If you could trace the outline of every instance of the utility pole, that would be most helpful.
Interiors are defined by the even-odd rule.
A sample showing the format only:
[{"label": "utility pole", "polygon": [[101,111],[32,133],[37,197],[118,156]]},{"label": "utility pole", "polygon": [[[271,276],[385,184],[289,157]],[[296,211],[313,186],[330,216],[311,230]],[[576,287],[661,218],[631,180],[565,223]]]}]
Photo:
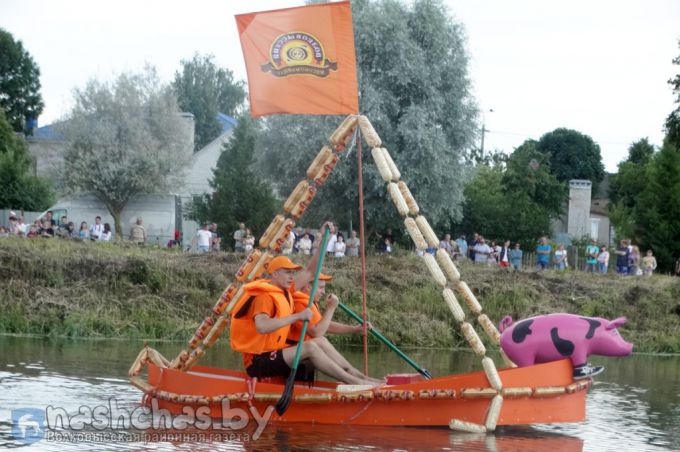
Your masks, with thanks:
[{"label": "utility pole", "polygon": [[480,161],[483,161],[484,155],[484,142],[486,129],[485,128],[485,124],[483,124],[481,136],[480,155]]}]

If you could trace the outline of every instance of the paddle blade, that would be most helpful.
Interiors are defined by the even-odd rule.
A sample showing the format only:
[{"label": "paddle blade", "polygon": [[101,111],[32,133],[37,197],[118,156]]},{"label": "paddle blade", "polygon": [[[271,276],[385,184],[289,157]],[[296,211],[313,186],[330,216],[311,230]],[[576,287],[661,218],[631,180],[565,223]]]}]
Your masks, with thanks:
[{"label": "paddle blade", "polygon": [[275,406],[275,409],[279,416],[283,415],[287,410],[292,400],[296,371],[297,370],[293,369],[286,382],[284,390],[280,398]]},{"label": "paddle blade", "polygon": [[424,377],[429,380],[433,378],[431,373],[426,369],[422,368],[419,368],[418,371]]}]

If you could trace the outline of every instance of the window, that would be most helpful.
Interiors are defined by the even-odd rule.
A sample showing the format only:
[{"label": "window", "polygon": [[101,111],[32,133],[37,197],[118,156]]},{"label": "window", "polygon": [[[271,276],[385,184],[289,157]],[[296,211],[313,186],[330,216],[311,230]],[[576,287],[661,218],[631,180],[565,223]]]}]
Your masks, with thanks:
[{"label": "window", "polygon": [[590,237],[595,239],[597,240],[599,236],[599,227],[600,219],[598,218],[591,218],[590,221]]}]

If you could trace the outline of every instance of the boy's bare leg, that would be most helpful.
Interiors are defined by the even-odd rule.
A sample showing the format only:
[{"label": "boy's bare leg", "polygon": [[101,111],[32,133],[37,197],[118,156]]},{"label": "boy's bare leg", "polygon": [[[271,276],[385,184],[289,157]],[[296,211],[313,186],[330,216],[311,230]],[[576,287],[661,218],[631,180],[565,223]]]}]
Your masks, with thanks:
[{"label": "boy's bare leg", "polygon": [[385,380],[373,378],[364,374],[350,364],[325,337],[319,337],[314,339],[318,342],[319,347],[326,353],[328,357],[334,361],[342,368],[350,374],[358,378],[370,380],[375,383],[384,384]]},{"label": "boy's bare leg", "polygon": [[[346,384],[356,384],[375,385],[374,381],[354,376],[349,373],[334,361],[328,357],[318,344],[315,339],[303,342],[301,353],[301,359],[309,359],[316,368],[325,374]],[[289,347],[282,350],[283,357],[286,363],[291,367],[295,357],[297,347]]]}]

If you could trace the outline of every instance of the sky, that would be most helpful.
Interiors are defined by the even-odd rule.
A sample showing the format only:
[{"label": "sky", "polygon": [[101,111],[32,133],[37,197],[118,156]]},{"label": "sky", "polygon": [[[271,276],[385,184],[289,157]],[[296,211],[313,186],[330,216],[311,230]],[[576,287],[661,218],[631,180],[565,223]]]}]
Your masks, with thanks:
[{"label": "sky", "polygon": [[[674,108],[672,91],[667,81],[680,71],[680,66],[672,66],[672,59],[680,54],[680,0],[512,0],[445,0],[451,15],[464,26],[467,37],[473,92],[482,113],[480,120],[486,130],[484,149],[510,152],[528,138],[536,139],[558,127],[568,127],[589,135],[600,145],[606,170],[615,173],[618,162],[626,158],[628,145],[645,136],[656,146],[662,143],[664,119]],[[171,81],[182,59],[190,59],[194,53],[213,54],[218,65],[231,69],[238,79],[247,79],[234,18],[234,14],[303,5],[299,0],[198,1],[120,0],[110,2],[75,0],[0,0],[0,26],[21,40],[40,68],[45,108],[38,125],[46,125],[65,115],[70,107],[73,88],[83,87],[89,78],[111,79],[122,71],[140,71],[147,62],[154,65],[163,81]]]}]

